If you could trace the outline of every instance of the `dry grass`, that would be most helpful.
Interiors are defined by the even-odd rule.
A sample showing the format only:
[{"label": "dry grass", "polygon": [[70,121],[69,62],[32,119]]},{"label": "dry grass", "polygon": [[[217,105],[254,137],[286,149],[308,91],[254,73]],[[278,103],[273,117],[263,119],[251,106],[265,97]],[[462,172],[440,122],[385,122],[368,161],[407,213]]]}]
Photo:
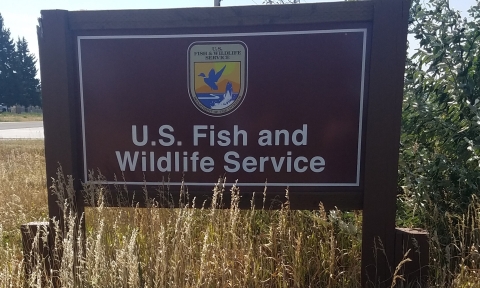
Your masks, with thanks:
[{"label": "dry grass", "polygon": [[37,121],[43,121],[43,114],[39,113],[22,113],[20,114],[8,112],[3,112],[1,113],[0,114],[0,122],[16,122]]},{"label": "dry grass", "polygon": [[[358,287],[360,280],[360,217],[359,213],[325,212],[321,206],[318,211],[290,211],[286,198],[281,210],[238,210],[239,191],[237,187],[228,192],[219,184],[213,192],[214,204],[208,208],[185,195],[181,209],[158,209],[158,203],[151,202],[149,208],[105,208],[102,201],[110,193],[106,187],[96,186],[85,186],[85,193],[99,200],[97,208],[91,208],[86,211],[86,235],[77,235],[71,229],[62,237],[57,233],[56,248],[63,248],[63,255],[57,254],[58,274],[64,286],[97,287]],[[0,206],[3,215],[2,228],[3,249],[0,253],[0,287],[8,286],[19,287],[25,280],[31,287],[39,287],[43,278],[48,288],[52,284],[51,279],[45,280],[46,271],[42,265],[37,265],[28,280],[23,277],[18,226],[29,221],[46,219],[46,195],[42,141],[2,141],[0,151],[2,180]],[[67,180],[61,180],[51,191],[72,190]],[[223,193],[232,193],[232,203],[222,203]],[[86,246],[75,246],[77,237],[84,237]],[[78,220],[66,214],[66,218],[72,228]],[[231,209],[218,209],[228,205]],[[75,260],[74,254],[83,256]],[[12,201],[14,192],[18,196]],[[37,234],[36,244],[40,241]],[[77,279],[72,272],[76,271]]]},{"label": "dry grass", "polygon": [[[182,209],[158,209],[156,203],[151,203],[151,209],[104,209],[100,199],[99,208],[89,210],[87,226],[93,229],[87,233],[86,257],[87,269],[83,270],[81,276],[83,283],[101,283],[96,287],[104,287],[112,283],[110,287],[138,286],[157,287],[359,287],[360,232],[356,229],[359,219],[352,216],[351,223],[343,222],[340,212],[330,217],[321,209],[315,212],[290,211],[285,204],[280,211],[253,210],[238,210],[238,189],[234,188],[229,192],[234,196],[229,209],[220,209],[223,190],[221,184],[215,188],[213,198],[218,200],[209,208],[195,203],[194,199],[189,203],[184,203]],[[100,193],[109,193],[104,189],[94,188]],[[102,259],[111,259],[107,263]]]},{"label": "dry grass", "polygon": [[47,196],[43,140],[0,140],[0,217],[4,235],[13,235],[17,232],[19,225],[33,220],[44,219],[48,218],[47,201]]},{"label": "dry grass", "polygon": [[22,257],[20,233],[19,228],[21,224],[36,220],[45,219],[48,217],[45,172],[45,168],[43,141],[38,141],[0,140],[0,247],[0,287],[22,287],[23,283],[23,276]]},{"label": "dry grass", "polygon": [[[212,194],[215,200],[208,208],[185,195],[180,209],[158,208],[159,204],[152,201],[148,208],[105,208],[103,201],[110,192],[105,186],[85,186],[83,191],[98,201],[98,207],[86,209],[86,235],[78,235],[74,229],[67,230],[64,235],[56,234],[54,256],[57,266],[54,272],[61,280],[63,287],[358,287],[360,282],[361,212],[325,211],[320,205],[317,211],[289,211],[288,192],[280,210],[238,210],[239,189],[235,187],[228,191],[219,183]],[[42,287],[52,287],[52,279],[44,276],[48,273],[39,260],[28,279],[24,277],[19,225],[34,220],[43,220],[47,217],[43,148],[43,141],[0,141],[0,246],[0,287]],[[451,229],[463,229],[465,236],[448,247],[436,246],[434,231],[431,243],[431,287],[480,287],[479,264],[480,202],[473,198],[469,214],[457,216],[463,219],[460,226],[452,226]],[[446,264],[436,261],[437,256],[454,250],[459,264],[454,275]],[[60,177],[52,191],[73,191],[69,181]],[[69,227],[73,227],[81,220],[69,215],[68,198],[64,207]],[[224,193],[232,193],[232,203],[222,203]],[[403,282],[401,275],[392,275],[400,288]],[[78,239],[85,239],[85,246],[76,245]],[[43,240],[37,233],[34,246]],[[40,255],[34,253],[30,257],[40,259]],[[219,209],[223,205],[231,208]]]},{"label": "dry grass", "polygon": [[449,286],[454,287],[480,287],[480,200],[477,196],[473,196],[467,212],[462,215],[456,215],[452,214],[440,215],[436,208],[432,213],[432,217],[436,223],[443,223],[442,227],[446,226],[449,231],[446,233],[453,238],[451,243],[447,245],[442,244],[441,237],[444,232],[436,227],[432,227],[430,243],[430,260],[432,263],[432,273],[437,282],[441,284],[445,287]]}]

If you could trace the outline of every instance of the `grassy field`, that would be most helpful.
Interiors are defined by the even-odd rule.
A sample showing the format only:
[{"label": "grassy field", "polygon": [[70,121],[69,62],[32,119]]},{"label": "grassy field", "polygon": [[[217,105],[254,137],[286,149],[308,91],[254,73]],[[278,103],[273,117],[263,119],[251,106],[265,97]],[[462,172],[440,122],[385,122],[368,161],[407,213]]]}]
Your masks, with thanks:
[{"label": "grassy field", "polygon": [[3,112],[1,113],[0,114],[0,122],[16,122],[37,121],[43,121],[43,114],[39,113],[22,113],[20,114],[7,112]]},{"label": "grassy field", "polygon": [[[86,235],[76,235],[72,229],[61,237],[57,233],[56,248],[63,248],[63,255],[56,254],[58,269],[56,273],[64,287],[352,287],[360,287],[361,212],[325,211],[320,205],[317,211],[290,211],[286,197],[281,210],[238,210],[239,189],[224,192],[220,184],[213,191],[214,204],[208,207],[192,199],[183,202],[180,209],[158,209],[158,203],[151,202],[149,208],[105,208],[103,200],[111,193],[106,187],[94,186],[84,187],[84,192],[98,200],[98,208],[91,208],[86,211]],[[24,282],[30,287],[50,287],[52,283],[40,261],[26,280],[23,272],[22,253],[19,226],[30,221],[41,221],[47,218],[47,196],[44,167],[43,141],[0,141],[0,287],[24,287]],[[468,215],[453,215],[463,221],[450,229],[465,229],[465,237],[449,247],[436,246],[435,231],[431,231],[431,287],[480,287],[480,259],[478,238],[470,237],[480,230],[480,203],[472,199],[472,209]],[[72,188],[68,181],[60,178],[50,193],[72,192]],[[232,203],[222,203],[222,193],[232,193]],[[446,263],[438,261],[438,256],[448,254],[452,262]],[[84,220],[66,216],[71,228],[78,221]],[[75,240],[79,237],[84,237],[86,246],[77,246]],[[84,255],[75,261],[74,254]],[[223,204],[231,209],[219,209]],[[29,256],[38,258],[42,255],[33,254]],[[452,253],[458,250],[464,253]]]}]

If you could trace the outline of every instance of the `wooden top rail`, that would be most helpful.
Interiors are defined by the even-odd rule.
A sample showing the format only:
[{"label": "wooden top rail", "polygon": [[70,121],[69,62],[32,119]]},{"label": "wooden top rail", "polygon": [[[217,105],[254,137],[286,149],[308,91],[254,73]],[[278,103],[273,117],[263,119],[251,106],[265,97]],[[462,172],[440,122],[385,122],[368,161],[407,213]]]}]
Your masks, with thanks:
[{"label": "wooden top rail", "polygon": [[267,5],[224,7],[188,8],[178,9],[132,10],[88,11],[74,11],[68,12],[68,21],[70,30],[124,29],[146,29],[169,28],[205,27],[228,26],[249,26],[271,24],[294,24],[344,22],[355,22],[372,21],[374,6],[373,1],[363,1],[359,2],[342,2],[322,3],[321,9],[317,3],[296,5],[294,16],[290,5]]}]

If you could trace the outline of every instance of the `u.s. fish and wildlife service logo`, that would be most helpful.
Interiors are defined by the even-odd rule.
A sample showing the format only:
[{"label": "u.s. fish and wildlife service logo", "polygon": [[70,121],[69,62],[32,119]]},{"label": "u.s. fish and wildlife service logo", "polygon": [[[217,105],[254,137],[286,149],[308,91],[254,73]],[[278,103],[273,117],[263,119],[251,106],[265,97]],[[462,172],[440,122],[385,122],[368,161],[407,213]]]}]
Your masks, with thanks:
[{"label": "u.s. fish and wildlife service logo", "polygon": [[235,111],[241,104],[246,96],[247,84],[247,46],[241,41],[220,42],[195,42],[191,44],[188,50],[188,65],[189,93],[193,104],[203,113],[215,117],[219,117],[227,115]]}]

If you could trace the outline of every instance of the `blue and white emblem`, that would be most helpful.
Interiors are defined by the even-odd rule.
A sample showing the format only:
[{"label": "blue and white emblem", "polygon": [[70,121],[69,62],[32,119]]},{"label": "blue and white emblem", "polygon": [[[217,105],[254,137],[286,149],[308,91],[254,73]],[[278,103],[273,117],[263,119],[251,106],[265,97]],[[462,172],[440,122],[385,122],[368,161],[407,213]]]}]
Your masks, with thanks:
[{"label": "blue and white emblem", "polygon": [[231,42],[195,42],[191,44],[188,50],[188,63],[189,93],[193,104],[203,113],[215,117],[219,117],[227,115],[235,111],[241,104],[245,98],[247,82],[247,48],[244,42],[237,41]]}]

